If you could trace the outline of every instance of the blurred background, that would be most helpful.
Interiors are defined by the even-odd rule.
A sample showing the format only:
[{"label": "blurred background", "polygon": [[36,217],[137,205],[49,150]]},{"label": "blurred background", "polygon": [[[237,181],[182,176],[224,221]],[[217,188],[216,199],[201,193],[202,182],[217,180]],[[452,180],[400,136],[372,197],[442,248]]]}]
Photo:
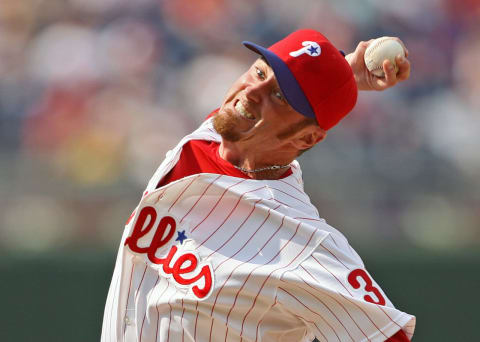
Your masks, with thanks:
[{"label": "blurred background", "polygon": [[230,84],[257,58],[240,44],[244,39],[268,46],[297,28],[314,28],[324,33],[340,50],[353,51],[359,41],[386,35],[400,37],[409,49],[413,72],[409,81],[382,93],[361,93],[355,111],[328,134],[327,140],[301,157],[306,188],[322,217],[346,235],[352,246],[360,252],[372,274],[399,308],[417,316],[416,341],[471,341],[478,340],[480,268],[480,2],[476,0],[435,0],[386,2],[379,0],[260,0],[171,0],[0,0],[0,294],[3,306],[0,315],[0,341],[99,341],[103,308],[123,227],[149,179],[165,155],[184,135],[194,130],[208,113],[219,106]]}]

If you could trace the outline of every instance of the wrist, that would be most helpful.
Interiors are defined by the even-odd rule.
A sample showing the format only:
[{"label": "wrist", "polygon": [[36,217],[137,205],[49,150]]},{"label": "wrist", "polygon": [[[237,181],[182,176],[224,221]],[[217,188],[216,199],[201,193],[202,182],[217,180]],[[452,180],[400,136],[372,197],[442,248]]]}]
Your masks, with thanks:
[{"label": "wrist", "polygon": [[354,53],[351,53],[345,56],[345,57],[352,70],[353,74],[357,87],[358,90],[369,90],[367,89],[369,88],[365,87],[361,73],[356,66],[357,62],[355,61],[355,57]]}]

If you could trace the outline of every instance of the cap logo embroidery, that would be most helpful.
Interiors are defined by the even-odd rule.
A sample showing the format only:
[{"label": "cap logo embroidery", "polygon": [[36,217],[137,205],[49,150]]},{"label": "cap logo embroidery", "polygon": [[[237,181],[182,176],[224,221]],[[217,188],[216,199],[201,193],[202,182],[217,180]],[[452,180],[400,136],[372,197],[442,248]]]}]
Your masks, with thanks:
[{"label": "cap logo embroidery", "polygon": [[303,41],[302,43],[303,47],[301,49],[294,51],[290,52],[290,56],[295,57],[297,57],[304,54],[308,54],[310,56],[314,57],[318,57],[321,53],[321,48],[318,43],[311,41]]}]

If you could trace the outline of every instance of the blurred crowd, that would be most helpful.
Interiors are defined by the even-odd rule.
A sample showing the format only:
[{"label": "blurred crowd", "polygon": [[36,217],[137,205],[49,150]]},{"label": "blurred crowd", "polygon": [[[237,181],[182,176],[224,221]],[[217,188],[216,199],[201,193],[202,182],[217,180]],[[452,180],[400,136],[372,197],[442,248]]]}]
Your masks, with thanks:
[{"label": "blurred crowd", "polygon": [[268,46],[297,28],[308,27],[322,31],[340,50],[353,51],[359,41],[381,36],[399,36],[409,48],[413,74],[409,81],[383,93],[361,93],[355,111],[331,132],[325,141],[301,157],[306,187],[321,216],[344,233],[355,247],[400,245],[431,249],[461,249],[480,246],[480,16],[480,2],[476,0],[436,0],[388,2],[377,0],[260,0],[174,0],[0,0],[0,249],[16,252],[42,252],[83,249],[116,249],[125,221],[136,204],[148,180],[165,155],[185,134],[193,130],[221,101],[229,85],[257,58],[240,44],[244,39]]}]

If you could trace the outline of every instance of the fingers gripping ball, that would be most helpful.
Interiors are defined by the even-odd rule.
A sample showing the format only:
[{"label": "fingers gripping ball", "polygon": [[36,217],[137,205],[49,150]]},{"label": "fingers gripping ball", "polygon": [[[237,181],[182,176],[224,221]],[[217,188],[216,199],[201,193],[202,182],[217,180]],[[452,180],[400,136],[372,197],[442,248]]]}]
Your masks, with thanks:
[{"label": "fingers gripping ball", "polygon": [[405,57],[405,52],[403,47],[396,39],[389,37],[382,37],[374,40],[370,43],[365,52],[364,56],[365,64],[368,70],[374,75],[378,77],[384,77],[383,62],[388,59],[391,62],[395,69],[395,72],[398,72],[398,67],[396,64],[395,57],[399,55]]}]

